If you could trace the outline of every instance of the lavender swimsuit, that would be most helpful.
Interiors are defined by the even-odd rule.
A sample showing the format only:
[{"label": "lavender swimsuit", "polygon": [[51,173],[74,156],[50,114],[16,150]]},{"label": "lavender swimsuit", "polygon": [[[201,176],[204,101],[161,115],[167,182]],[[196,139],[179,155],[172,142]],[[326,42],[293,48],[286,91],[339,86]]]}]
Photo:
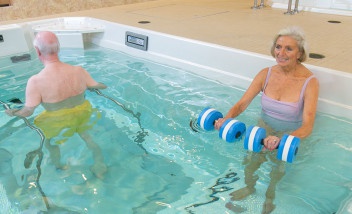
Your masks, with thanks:
[{"label": "lavender swimsuit", "polygon": [[298,102],[285,102],[276,100],[269,97],[264,93],[266,87],[271,73],[271,66],[268,71],[265,83],[262,91],[263,91],[261,99],[262,111],[264,115],[279,120],[294,123],[302,123],[303,105],[304,101],[303,100],[304,92],[309,81],[313,78],[314,78],[314,75],[313,75],[306,79],[306,80],[301,90],[300,97]]}]

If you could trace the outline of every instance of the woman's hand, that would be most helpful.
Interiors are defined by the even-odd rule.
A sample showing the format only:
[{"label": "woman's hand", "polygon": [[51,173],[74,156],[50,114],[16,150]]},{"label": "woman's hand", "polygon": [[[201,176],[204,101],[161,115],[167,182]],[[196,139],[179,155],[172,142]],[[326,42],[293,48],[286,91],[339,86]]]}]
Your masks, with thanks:
[{"label": "woman's hand", "polygon": [[214,126],[216,130],[219,130],[222,125],[225,121],[227,119],[223,118],[219,118],[218,120],[215,120],[215,122]]},{"label": "woman's hand", "polygon": [[264,150],[267,149],[271,151],[277,148],[280,142],[280,138],[276,136],[270,136],[270,135],[264,139]]}]

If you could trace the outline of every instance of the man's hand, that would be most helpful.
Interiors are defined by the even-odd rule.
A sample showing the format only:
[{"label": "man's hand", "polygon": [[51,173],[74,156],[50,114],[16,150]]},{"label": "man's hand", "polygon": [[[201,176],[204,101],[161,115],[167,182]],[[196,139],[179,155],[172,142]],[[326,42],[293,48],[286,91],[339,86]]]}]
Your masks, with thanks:
[{"label": "man's hand", "polygon": [[18,109],[6,109],[5,112],[8,116],[16,116],[15,113],[16,112],[20,110]]}]

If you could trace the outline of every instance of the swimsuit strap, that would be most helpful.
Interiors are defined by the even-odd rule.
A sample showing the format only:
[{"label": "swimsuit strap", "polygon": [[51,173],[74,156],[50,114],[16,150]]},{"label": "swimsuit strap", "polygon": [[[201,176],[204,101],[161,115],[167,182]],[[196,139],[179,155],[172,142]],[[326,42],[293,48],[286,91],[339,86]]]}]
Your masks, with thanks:
[{"label": "swimsuit strap", "polygon": [[264,93],[264,91],[266,87],[271,73],[272,67],[270,67],[267,73],[267,74],[264,86],[262,90]]},{"label": "swimsuit strap", "polygon": [[[312,74],[311,76],[307,78],[301,90],[299,101],[301,101],[303,98],[305,90],[307,86],[307,85],[311,79],[315,78],[314,74],[313,76]],[[263,93],[268,83],[272,68],[273,67],[270,67],[267,74],[263,89],[262,88]]]},{"label": "swimsuit strap", "polygon": [[311,76],[307,78],[301,90],[301,92],[299,100],[300,101],[303,99],[304,93],[307,86],[307,85],[311,79],[315,78],[314,74],[313,76],[312,74]]}]

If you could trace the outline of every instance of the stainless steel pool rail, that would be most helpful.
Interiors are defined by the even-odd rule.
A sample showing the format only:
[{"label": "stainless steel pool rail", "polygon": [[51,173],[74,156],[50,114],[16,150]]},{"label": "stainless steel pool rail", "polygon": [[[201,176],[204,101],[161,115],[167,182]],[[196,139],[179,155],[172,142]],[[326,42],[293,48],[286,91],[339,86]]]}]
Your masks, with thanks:
[{"label": "stainless steel pool rail", "polygon": [[131,110],[127,108],[123,104],[119,102],[115,99],[106,95],[103,93],[98,89],[89,89],[89,91],[94,92],[100,96],[104,97],[110,100],[119,106],[125,111],[131,114],[137,119],[139,127],[142,130],[138,132],[136,137],[134,140],[140,148],[141,148],[147,153],[148,153],[146,149],[145,149],[142,144],[144,141],[144,139],[147,135],[148,137],[148,132],[142,127],[140,118],[141,114],[139,112],[135,113]]},{"label": "stainless steel pool rail", "polygon": [[[45,137],[41,130],[38,128],[34,126],[30,123],[26,117],[18,117],[21,118],[23,120],[28,127],[34,130],[38,133],[40,137],[42,142],[44,142],[45,138]],[[11,109],[9,105],[7,105],[9,104],[0,100],[0,102],[6,110],[7,110]]]},{"label": "stainless steel pool rail", "polygon": [[255,9],[260,9],[264,7],[265,7],[264,2],[264,0],[261,0],[260,4],[258,6],[258,0],[254,0],[254,4],[253,7],[250,8]]},{"label": "stainless steel pool rail", "polygon": [[[42,196],[42,197],[47,209],[50,209],[49,202],[46,195],[43,191],[39,182],[39,180],[41,176],[42,171],[41,170],[41,165],[43,158],[43,154],[42,149],[44,144],[45,138],[45,137],[42,131],[38,128],[34,126],[30,123],[26,117],[18,117],[23,120],[28,127],[37,132],[41,139],[40,145],[39,148],[26,154],[26,160],[25,158],[24,164],[25,168],[29,168],[32,163],[32,162],[37,155],[38,155],[38,159],[36,165],[36,166],[38,173],[35,181],[39,191]],[[0,103],[3,105],[4,109],[8,110],[11,109],[9,105],[5,102],[0,100]]]},{"label": "stainless steel pool rail", "polygon": [[[293,14],[299,13],[298,7],[299,1],[300,0],[295,0],[295,6],[293,10],[292,9],[292,0],[289,0],[288,3],[288,8],[286,12],[283,14],[295,15]],[[265,7],[264,0],[261,0],[260,4],[258,4],[258,0],[254,0],[254,5],[250,8],[255,9],[260,9]]]},{"label": "stainless steel pool rail", "polygon": [[292,7],[292,0],[289,0],[288,5],[287,13],[286,11],[284,14],[293,15],[297,13],[299,13],[298,8],[299,0],[295,0],[295,6],[293,10],[291,9]]}]

